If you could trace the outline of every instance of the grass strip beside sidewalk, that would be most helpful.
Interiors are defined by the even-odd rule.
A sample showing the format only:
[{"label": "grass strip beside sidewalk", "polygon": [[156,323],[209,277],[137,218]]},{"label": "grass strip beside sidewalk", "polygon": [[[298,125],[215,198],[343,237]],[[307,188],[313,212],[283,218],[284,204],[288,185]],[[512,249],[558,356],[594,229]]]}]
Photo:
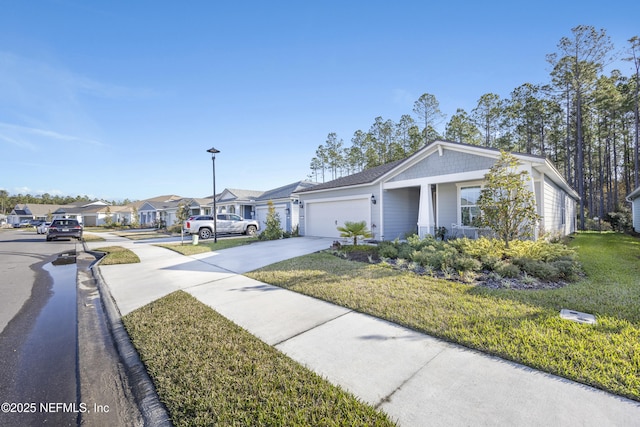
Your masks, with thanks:
[{"label": "grass strip beside sidewalk", "polygon": [[139,263],[140,261],[139,257],[132,251],[123,247],[119,246],[110,246],[106,247],[100,247],[93,250],[97,252],[103,252],[107,255],[101,260],[100,265],[104,266],[109,265],[128,264],[135,263]]},{"label": "grass strip beside sidewalk", "polygon": [[191,244],[191,239],[184,244],[179,243],[159,244],[157,246],[172,250],[186,256],[220,250],[251,244],[260,241],[255,237],[242,237],[236,238],[219,239],[216,243],[212,240],[200,240],[198,245]]},{"label": "grass strip beside sidewalk", "polygon": [[328,382],[257,338],[186,293],[178,291],[124,316],[123,322],[153,381],[160,397],[169,410],[173,423],[177,426],[214,425],[285,425],[292,426],[393,425],[385,415]]}]

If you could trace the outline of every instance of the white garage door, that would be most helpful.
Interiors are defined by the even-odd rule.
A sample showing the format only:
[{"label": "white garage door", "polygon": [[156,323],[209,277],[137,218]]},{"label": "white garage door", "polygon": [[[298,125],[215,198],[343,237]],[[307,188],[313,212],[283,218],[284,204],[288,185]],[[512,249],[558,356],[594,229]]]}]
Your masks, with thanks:
[{"label": "white garage door", "polygon": [[335,229],[339,226],[343,226],[346,221],[350,221],[354,222],[363,220],[367,222],[367,228],[370,228],[371,206],[370,197],[365,198],[335,201],[318,202],[312,201],[306,202],[304,206],[306,218],[306,227],[305,234],[309,236],[328,237],[340,238],[340,232]]},{"label": "white garage door", "polygon": [[[255,210],[256,219],[260,225],[260,229],[262,232],[265,228],[265,225],[268,213],[268,206],[258,206]],[[285,230],[286,222],[286,216],[285,205],[281,206],[275,206],[276,212],[279,216],[281,228]]]}]

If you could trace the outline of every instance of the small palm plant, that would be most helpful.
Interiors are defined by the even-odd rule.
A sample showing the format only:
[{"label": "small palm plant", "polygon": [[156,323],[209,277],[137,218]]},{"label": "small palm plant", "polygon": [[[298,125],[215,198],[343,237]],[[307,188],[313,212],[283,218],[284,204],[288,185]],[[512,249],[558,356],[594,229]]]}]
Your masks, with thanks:
[{"label": "small palm plant", "polygon": [[367,228],[366,221],[362,221],[356,222],[346,221],[343,226],[337,227],[337,230],[341,232],[340,236],[347,238],[353,238],[353,246],[357,245],[357,239],[360,237],[364,238],[368,238],[373,237],[371,233]]}]

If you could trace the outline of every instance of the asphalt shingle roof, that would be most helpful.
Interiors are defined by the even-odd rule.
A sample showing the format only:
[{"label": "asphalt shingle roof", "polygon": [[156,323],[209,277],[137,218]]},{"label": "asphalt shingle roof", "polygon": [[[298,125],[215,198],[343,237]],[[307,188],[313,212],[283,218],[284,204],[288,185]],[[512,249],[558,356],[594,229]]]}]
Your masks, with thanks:
[{"label": "asphalt shingle roof", "polygon": [[289,197],[293,193],[305,189],[315,187],[316,185],[315,183],[308,181],[299,181],[274,189],[266,191],[256,199],[256,201],[269,200],[285,198]]},{"label": "asphalt shingle roof", "polygon": [[308,188],[296,191],[298,193],[320,190],[337,188],[362,184],[367,184],[373,182],[406,160],[406,158],[375,167],[370,168],[358,173],[343,177]]}]

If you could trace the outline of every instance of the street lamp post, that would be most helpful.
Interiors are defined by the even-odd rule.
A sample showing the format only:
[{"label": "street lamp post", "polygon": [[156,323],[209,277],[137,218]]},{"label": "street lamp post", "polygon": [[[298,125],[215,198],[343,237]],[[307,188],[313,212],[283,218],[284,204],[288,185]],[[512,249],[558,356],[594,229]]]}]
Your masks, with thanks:
[{"label": "street lamp post", "polygon": [[213,177],[213,193],[212,197],[213,201],[213,212],[212,212],[214,228],[214,243],[217,243],[217,217],[216,194],[216,190],[215,167],[215,154],[221,152],[213,147],[209,149],[208,148],[207,152],[211,153],[212,157]]}]

